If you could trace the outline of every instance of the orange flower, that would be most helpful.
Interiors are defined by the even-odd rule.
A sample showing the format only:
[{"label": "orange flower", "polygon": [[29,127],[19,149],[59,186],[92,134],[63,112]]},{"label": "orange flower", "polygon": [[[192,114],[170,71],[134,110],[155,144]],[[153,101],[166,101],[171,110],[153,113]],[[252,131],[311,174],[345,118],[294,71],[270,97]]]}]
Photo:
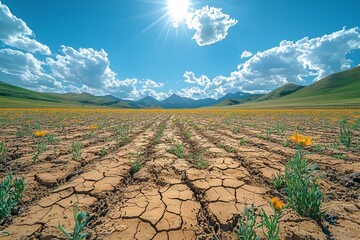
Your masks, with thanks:
[{"label": "orange flower", "polygon": [[301,145],[304,146],[310,146],[312,145],[312,141],[311,137],[307,136],[304,136],[298,133],[296,133],[292,136],[290,136],[290,139],[296,143]]},{"label": "orange flower", "polygon": [[276,197],[275,197],[271,199],[271,202],[274,208],[279,211],[282,210],[285,205],[284,206],[284,202],[283,204],[280,199]]},{"label": "orange flower", "polygon": [[90,130],[97,130],[98,128],[98,126],[94,125],[92,125],[88,127]]},{"label": "orange flower", "polygon": [[42,137],[46,136],[48,132],[46,131],[35,131],[34,133],[35,137]]}]

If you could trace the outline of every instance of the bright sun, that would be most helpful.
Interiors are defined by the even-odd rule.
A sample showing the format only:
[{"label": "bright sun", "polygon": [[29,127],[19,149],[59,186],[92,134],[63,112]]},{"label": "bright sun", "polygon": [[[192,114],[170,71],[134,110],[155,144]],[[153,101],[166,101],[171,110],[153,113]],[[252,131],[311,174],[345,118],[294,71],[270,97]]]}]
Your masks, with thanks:
[{"label": "bright sun", "polygon": [[181,22],[185,19],[188,13],[190,2],[189,0],[167,0],[168,10],[168,12],[171,18],[171,20],[173,23],[174,27],[178,27]]}]

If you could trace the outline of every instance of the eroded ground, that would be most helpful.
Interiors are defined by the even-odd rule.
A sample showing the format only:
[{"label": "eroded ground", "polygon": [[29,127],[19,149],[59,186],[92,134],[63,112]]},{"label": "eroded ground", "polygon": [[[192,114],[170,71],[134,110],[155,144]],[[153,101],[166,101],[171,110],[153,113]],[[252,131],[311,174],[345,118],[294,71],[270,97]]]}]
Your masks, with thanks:
[{"label": "eroded ground", "polygon": [[[218,112],[214,110],[192,111],[122,111],[100,110],[89,111],[67,110],[32,111],[2,110],[1,120],[0,141],[5,143],[7,148],[7,160],[2,164],[0,175],[2,179],[9,172],[25,179],[26,189],[20,206],[11,217],[1,223],[1,229],[12,234],[0,239],[63,239],[58,227],[61,223],[68,231],[73,228],[73,203],[79,199],[80,210],[89,212],[93,217],[87,229],[92,239],[236,239],[236,227],[245,205],[253,204],[271,214],[269,200],[276,195],[286,203],[285,195],[274,188],[271,180],[273,175],[284,170],[286,164],[295,152],[295,145],[289,142],[289,136],[297,131],[313,137],[314,143],[307,156],[310,162],[320,164],[316,174],[323,177],[318,181],[328,198],[323,205],[332,221],[324,221],[322,226],[310,219],[306,219],[287,209],[280,224],[284,239],[360,239],[360,202],[359,198],[360,174],[360,137],[359,126],[360,111],[350,110],[243,111]],[[353,145],[346,149],[339,141],[339,123],[344,115],[349,117],[353,135]],[[81,143],[81,157],[74,159],[70,146],[75,142]],[[34,160],[37,147],[43,141],[48,148]],[[47,130],[48,136],[36,139],[32,133],[37,130]],[[141,169],[136,173],[131,165],[136,162],[140,163]],[[199,168],[199,158],[206,166]]]}]

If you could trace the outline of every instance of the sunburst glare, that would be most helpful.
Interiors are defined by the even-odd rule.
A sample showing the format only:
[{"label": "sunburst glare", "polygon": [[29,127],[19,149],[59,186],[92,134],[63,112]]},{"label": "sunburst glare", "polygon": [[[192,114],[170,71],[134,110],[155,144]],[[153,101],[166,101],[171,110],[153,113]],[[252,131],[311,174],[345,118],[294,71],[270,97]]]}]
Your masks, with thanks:
[{"label": "sunburst glare", "polygon": [[174,27],[176,28],[183,22],[187,15],[189,10],[190,2],[189,0],[167,0],[167,3],[168,13],[171,19],[171,21]]}]

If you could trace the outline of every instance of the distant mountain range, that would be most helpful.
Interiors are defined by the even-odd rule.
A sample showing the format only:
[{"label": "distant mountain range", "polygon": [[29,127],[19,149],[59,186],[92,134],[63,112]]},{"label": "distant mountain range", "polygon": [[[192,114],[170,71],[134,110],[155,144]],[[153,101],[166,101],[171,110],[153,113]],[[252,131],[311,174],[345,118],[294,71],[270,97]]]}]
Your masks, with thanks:
[{"label": "distant mountain range", "polygon": [[[210,98],[196,100],[184,97],[174,94],[164,100],[160,101],[150,96],[144,98],[137,101],[126,100],[120,99],[110,95],[104,96],[95,96],[88,93],[83,93],[79,94],[71,93],[60,94],[56,93],[40,93],[5,83],[0,81],[0,101],[2,97],[8,100],[3,99],[3,103],[10,102],[4,106],[10,105],[11,100],[27,100],[27,103],[36,101],[39,105],[42,101],[45,106],[54,105],[75,106],[90,106],[107,107],[130,108],[161,108],[168,109],[191,108],[198,108],[211,106],[213,105],[229,99],[243,99],[251,97],[258,96],[253,94],[241,92],[233,93],[229,93],[217,100]],[[1,101],[0,106],[1,108]]]},{"label": "distant mountain range", "polygon": [[171,109],[190,108],[213,107],[226,107],[226,106],[243,108],[274,107],[324,106],[360,106],[360,66],[352,69],[334,74],[329,76],[306,87],[290,83],[283,86],[265,95],[247,93],[243,92],[229,93],[219,99],[208,98],[196,100],[184,97],[174,94],[167,98],[161,101],[149,96],[137,101],[126,100],[120,99],[110,95],[104,96],[95,96],[88,93],[77,94],[73,93],[60,94],[56,93],[42,93],[33,91],[5,83],[0,81],[0,107],[98,107],[121,108],[156,108]]}]

